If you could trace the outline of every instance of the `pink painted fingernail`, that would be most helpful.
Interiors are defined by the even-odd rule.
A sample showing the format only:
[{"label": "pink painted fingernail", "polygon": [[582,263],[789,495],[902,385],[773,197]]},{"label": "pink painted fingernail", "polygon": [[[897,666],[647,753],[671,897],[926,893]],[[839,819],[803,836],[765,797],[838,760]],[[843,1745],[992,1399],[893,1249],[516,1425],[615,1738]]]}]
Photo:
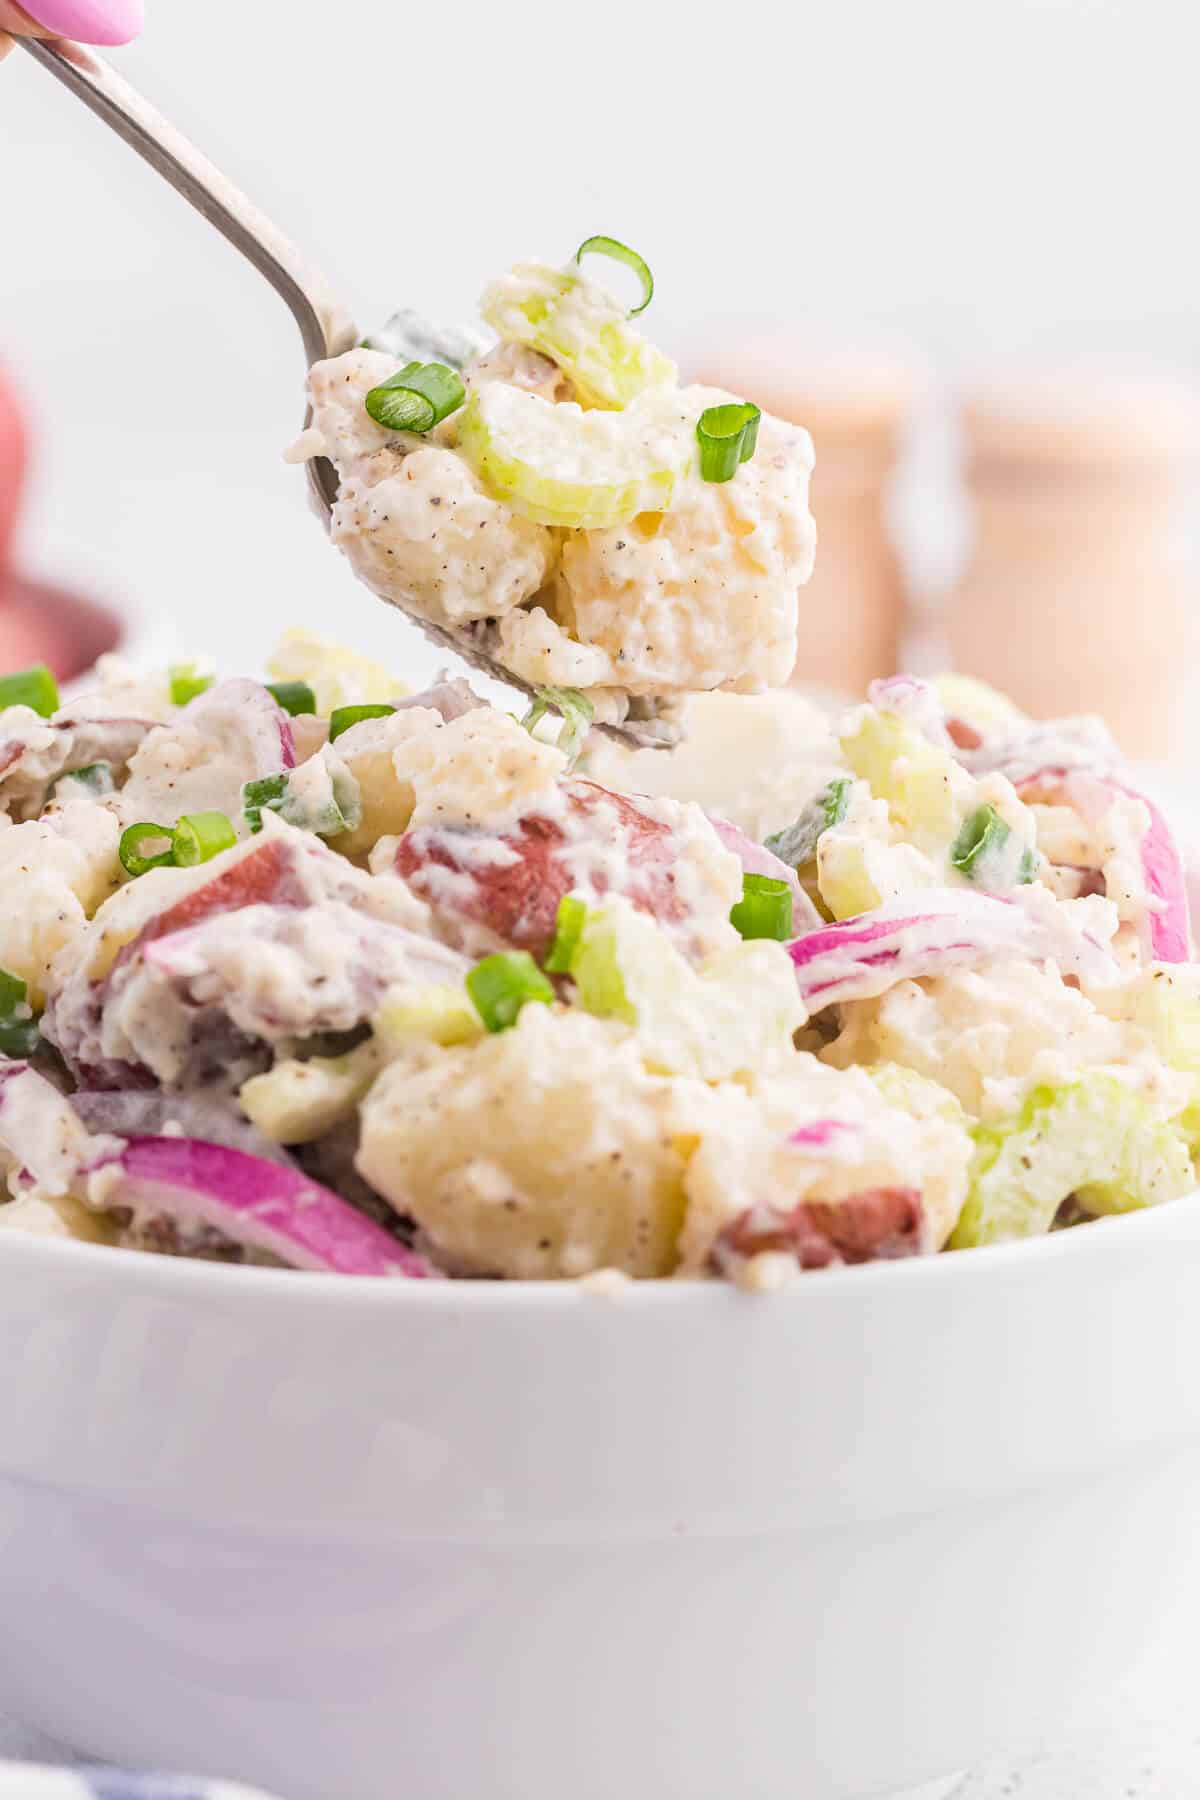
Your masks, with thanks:
[{"label": "pink painted fingernail", "polygon": [[84,43],[109,46],[128,43],[140,34],[144,21],[144,0],[20,0],[24,9],[39,25],[54,35]]}]

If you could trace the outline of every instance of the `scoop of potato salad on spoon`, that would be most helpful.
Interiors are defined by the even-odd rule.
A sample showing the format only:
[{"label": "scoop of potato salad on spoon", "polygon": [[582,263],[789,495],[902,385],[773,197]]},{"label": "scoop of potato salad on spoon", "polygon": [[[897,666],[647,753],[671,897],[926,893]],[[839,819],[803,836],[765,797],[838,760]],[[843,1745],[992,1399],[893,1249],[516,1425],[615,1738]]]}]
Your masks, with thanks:
[{"label": "scoop of potato salad on spoon", "polygon": [[[787,681],[796,657],[800,587],[811,573],[816,539],[807,494],[814,453],[807,433],[720,389],[680,384],[676,367],[631,323],[653,297],[653,280],[644,259],[610,237],[592,237],[565,267],[523,262],[487,286],[479,309],[498,340],[487,350],[443,332],[415,341],[405,320],[310,370],[311,423],[288,455],[297,461],[326,456],[339,474],[330,532],[374,592],[495,661],[536,692],[535,707],[561,712],[576,740],[590,725],[656,719],[669,739],[672,714],[683,696],[694,691],[758,692]],[[641,297],[631,311],[583,270],[598,256],[625,264],[637,278]]]}]

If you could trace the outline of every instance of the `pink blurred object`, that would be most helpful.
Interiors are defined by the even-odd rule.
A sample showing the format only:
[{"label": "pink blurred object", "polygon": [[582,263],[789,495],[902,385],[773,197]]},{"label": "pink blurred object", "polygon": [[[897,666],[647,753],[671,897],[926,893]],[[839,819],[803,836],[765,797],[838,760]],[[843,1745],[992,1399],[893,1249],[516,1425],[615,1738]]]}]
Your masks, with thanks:
[{"label": "pink blurred object", "polygon": [[0,672],[46,661],[61,681],[84,672],[99,655],[116,647],[122,636],[122,624],[112,611],[83,597],[21,575],[13,563],[16,529],[29,468],[29,432],[16,392],[0,366]]}]

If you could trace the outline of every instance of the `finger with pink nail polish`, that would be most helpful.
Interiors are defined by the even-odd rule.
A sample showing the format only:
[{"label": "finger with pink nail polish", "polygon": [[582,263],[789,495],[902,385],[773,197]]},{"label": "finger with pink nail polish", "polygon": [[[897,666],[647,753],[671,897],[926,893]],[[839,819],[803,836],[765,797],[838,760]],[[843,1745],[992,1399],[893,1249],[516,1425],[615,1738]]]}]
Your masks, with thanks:
[{"label": "finger with pink nail polish", "polygon": [[13,0],[0,0],[0,32],[14,35],[59,37],[89,44],[111,46],[127,43],[140,34],[144,20],[144,0],[24,0],[20,6]]}]

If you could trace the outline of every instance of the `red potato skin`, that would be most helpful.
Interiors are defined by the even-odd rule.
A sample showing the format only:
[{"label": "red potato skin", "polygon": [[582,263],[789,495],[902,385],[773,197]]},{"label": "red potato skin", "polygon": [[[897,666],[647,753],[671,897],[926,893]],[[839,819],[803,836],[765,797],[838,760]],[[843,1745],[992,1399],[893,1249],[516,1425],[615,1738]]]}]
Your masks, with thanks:
[{"label": "red potato skin", "polygon": [[787,1213],[761,1207],[742,1212],[718,1237],[710,1260],[717,1273],[728,1273],[731,1261],[743,1260],[767,1251],[793,1255],[804,1271],[844,1264],[859,1264],[876,1260],[893,1260],[922,1253],[924,1247],[924,1207],[919,1189],[899,1187],[864,1190],[837,1203],[803,1202]]},{"label": "red potato skin", "polygon": [[217,876],[150,920],[134,940],[122,948],[117,964],[127,962],[150,942],[186,928],[218,914],[261,903],[302,906],[309,900],[295,872],[295,854],[292,844],[273,839],[255,848]]},{"label": "red potato skin", "polygon": [[[456,919],[486,927],[507,945],[529,951],[540,961],[554,939],[558,904],[575,883],[565,854],[566,836],[557,821],[532,813],[496,840],[516,853],[517,862],[480,871],[471,858],[482,834],[466,829],[423,827],[408,831],[397,846],[396,871],[451,927]],[[567,802],[577,821],[594,821],[597,833],[610,831],[610,809],[615,809],[630,838],[629,877],[621,892],[636,906],[663,921],[679,922],[687,913],[675,886],[676,836],[670,827],[642,812],[633,801],[590,782],[577,779],[567,784]],[[474,878],[472,895],[450,909],[435,880],[426,875],[432,865]]]}]

